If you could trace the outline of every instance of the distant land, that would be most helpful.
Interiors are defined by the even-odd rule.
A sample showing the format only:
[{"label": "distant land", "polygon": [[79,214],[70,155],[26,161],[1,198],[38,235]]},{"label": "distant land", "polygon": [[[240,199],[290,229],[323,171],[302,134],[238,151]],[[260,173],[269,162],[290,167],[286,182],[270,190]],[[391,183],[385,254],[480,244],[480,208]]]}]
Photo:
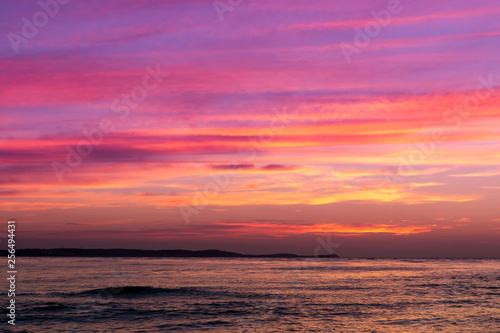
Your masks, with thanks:
[{"label": "distant land", "polygon": [[[173,250],[150,250],[128,249],[89,249],[67,248],[58,248],[54,249],[22,249],[16,250],[15,255],[21,257],[171,257],[194,258],[311,258],[315,256],[304,256],[293,254],[284,253],[256,255],[250,255],[211,249],[207,250],[197,251],[183,250],[179,249]],[[329,255],[319,255],[318,258],[340,258],[335,254]],[[8,254],[7,250],[2,250],[0,253],[5,256]]]}]

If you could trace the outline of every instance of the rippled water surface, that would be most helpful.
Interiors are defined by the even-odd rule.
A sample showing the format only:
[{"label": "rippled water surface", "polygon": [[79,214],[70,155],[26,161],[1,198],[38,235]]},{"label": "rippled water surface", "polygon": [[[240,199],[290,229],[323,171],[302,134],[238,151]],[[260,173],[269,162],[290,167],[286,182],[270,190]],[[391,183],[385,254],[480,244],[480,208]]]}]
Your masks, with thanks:
[{"label": "rippled water surface", "polygon": [[500,260],[363,260],[215,259],[87,258],[20,258],[16,303],[18,308],[16,331],[37,332],[289,332],[500,332]]}]

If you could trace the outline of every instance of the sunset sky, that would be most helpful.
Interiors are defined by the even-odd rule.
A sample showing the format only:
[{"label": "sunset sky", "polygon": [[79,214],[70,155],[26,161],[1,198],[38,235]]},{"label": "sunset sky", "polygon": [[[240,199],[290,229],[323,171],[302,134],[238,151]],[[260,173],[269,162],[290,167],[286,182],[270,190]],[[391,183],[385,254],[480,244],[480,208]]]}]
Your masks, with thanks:
[{"label": "sunset sky", "polygon": [[190,0],[153,1],[125,0],[52,2],[45,13],[35,0],[0,2],[0,219],[17,219],[17,247],[54,247],[176,249],[200,250],[210,248],[248,253],[284,252],[311,255],[328,238],[341,256],[390,256],[500,257],[500,26],[498,1],[326,1],[234,1]]}]

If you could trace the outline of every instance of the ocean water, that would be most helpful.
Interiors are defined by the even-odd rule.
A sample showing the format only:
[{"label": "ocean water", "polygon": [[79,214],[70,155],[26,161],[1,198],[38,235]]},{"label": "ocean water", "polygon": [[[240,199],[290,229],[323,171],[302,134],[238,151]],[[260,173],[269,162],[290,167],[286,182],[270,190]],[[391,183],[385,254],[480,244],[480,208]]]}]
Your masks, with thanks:
[{"label": "ocean water", "polygon": [[18,258],[17,305],[16,327],[12,331],[7,322],[5,306],[2,330],[16,332],[500,332],[500,260],[419,260],[287,259],[105,258]]}]

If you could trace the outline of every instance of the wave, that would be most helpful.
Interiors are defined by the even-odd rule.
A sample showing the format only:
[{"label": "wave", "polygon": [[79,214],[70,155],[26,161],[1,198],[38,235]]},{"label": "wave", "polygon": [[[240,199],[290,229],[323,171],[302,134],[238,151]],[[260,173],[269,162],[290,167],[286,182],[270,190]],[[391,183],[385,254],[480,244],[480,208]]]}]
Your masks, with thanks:
[{"label": "wave", "polygon": [[[216,296],[220,297],[224,296],[231,297],[251,297],[252,293],[243,293],[235,291],[229,291],[224,289],[204,287],[188,287],[166,288],[147,286],[125,286],[121,287],[111,287],[91,289],[78,292],[62,293],[56,293],[51,295],[56,296],[67,296],[80,297],[91,296],[105,299],[109,299],[115,297],[131,297],[154,296],[167,296],[192,297],[190,296],[207,297]],[[257,294],[258,298],[263,295]]]},{"label": "wave", "polygon": [[412,284],[407,286],[411,287],[415,287],[430,288],[447,287],[451,287],[451,284],[447,284],[429,283],[425,283],[423,284]]},{"label": "wave", "polygon": [[169,296],[189,297],[193,296],[202,297],[230,297],[238,299],[246,298],[247,299],[271,297],[271,294],[267,294],[236,291],[230,291],[225,289],[201,287],[190,287],[166,288],[147,286],[125,286],[121,287],[110,287],[86,290],[78,292],[72,292],[63,294],[59,293],[53,294],[55,296],[61,296],[86,297],[91,296],[106,299],[110,299],[114,297],[118,297]]},{"label": "wave", "polygon": [[123,287],[112,287],[102,288],[87,290],[75,293],[71,293],[68,295],[75,296],[90,296],[94,295],[109,296],[132,296],[147,296],[165,294],[187,294],[206,293],[206,291],[201,290],[198,288],[185,287],[179,288],[160,288],[148,286],[125,286]]},{"label": "wave", "polygon": [[42,305],[32,307],[30,310],[39,311],[56,311],[69,309],[73,309],[75,307],[65,304],[49,302]]}]

